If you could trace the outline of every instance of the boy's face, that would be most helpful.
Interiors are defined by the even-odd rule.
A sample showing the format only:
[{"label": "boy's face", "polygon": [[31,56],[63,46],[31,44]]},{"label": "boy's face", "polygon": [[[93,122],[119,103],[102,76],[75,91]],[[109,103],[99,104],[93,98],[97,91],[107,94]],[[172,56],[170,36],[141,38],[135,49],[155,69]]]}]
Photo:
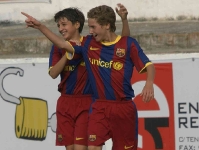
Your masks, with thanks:
[{"label": "boy's face", "polygon": [[78,26],[79,28],[78,23],[72,24],[72,22],[68,20],[68,19],[64,17],[65,18],[61,18],[57,23],[57,27],[59,28],[59,31],[65,40],[71,40],[76,33],[77,31],[79,34],[78,28]]},{"label": "boy's face", "polygon": [[89,33],[92,34],[96,41],[98,41],[98,42],[106,40],[106,36],[109,31],[108,28],[110,28],[106,25],[101,25],[98,23],[97,23],[96,19],[88,18]]}]

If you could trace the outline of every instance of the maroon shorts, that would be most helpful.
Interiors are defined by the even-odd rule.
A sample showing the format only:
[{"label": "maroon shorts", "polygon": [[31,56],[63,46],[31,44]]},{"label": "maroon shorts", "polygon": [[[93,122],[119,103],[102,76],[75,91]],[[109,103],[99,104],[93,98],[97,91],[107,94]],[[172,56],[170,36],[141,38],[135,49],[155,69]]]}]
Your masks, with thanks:
[{"label": "maroon shorts", "polygon": [[89,111],[92,101],[91,95],[83,95],[79,96],[73,95],[61,95],[58,100],[57,103],[57,107],[56,111],[57,121],[56,140],[56,145],[59,146],[66,146],[76,144],[83,145],[87,146],[88,142],[88,136],[87,132],[88,128],[88,123]]},{"label": "maroon shorts", "polygon": [[138,132],[138,123],[137,110],[135,105],[133,101],[123,101],[117,102],[119,101],[101,100],[97,100],[96,102],[92,104],[92,113],[90,114],[89,121],[88,133],[89,137],[88,145],[91,146],[102,146],[108,139],[112,138],[113,144],[113,150],[137,150]]}]

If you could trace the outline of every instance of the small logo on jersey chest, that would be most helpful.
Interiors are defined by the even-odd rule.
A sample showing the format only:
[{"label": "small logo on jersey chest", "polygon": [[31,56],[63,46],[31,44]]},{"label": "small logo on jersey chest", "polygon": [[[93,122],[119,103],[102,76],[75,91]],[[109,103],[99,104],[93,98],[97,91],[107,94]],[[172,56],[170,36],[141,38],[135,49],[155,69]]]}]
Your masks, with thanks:
[{"label": "small logo on jersey chest", "polygon": [[116,51],[116,55],[119,57],[123,57],[125,54],[125,49],[119,48],[117,48]]},{"label": "small logo on jersey chest", "polygon": [[116,62],[113,64],[113,68],[116,70],[121,70],[123,68],[123,64],[119,62]]},{"label": "small logo on jersey chest", "polygon": [[90,50],[96,51],[94,50],[98,50],[100,49],[96,47],[92,47],[91,45]]}]

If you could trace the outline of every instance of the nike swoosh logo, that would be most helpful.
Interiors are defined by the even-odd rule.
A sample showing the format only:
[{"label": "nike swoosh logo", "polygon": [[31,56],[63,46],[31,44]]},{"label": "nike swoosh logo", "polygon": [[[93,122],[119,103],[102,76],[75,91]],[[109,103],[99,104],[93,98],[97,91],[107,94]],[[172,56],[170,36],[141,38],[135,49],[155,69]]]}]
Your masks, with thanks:
[{"label": "nike swoosh logo", "polygon": [[131,146],[125,146],[124,149],[129,149],[135,146],[133,145]]},{"label": "nike swoosh logo", "polygon": [[83,140],[85,138],[78,138],[76,137],[77,142],[79,140]]},{"label": "nike swoosh logo", "polygon": [[90,47],[90,50],[99,50],[99,48]]}]

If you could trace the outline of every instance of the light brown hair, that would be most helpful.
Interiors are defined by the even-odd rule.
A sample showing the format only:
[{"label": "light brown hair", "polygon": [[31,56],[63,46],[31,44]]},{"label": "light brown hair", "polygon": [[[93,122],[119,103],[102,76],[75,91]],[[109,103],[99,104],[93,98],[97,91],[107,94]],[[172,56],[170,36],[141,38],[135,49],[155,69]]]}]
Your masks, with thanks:
[{"label": "light brown hair", "polygon": [[99,23],[101,25],[106,25],[110,24],[110,30],[111,32],[115,32],[116,28],[115,24],[116,20],[116,16],[114,11],[111,7],[104,5],[100,5],[102,6],[98,6],[94,8],[93,8],[87,13],[87,17],[92,19],[96,19],[97,23]]}]

